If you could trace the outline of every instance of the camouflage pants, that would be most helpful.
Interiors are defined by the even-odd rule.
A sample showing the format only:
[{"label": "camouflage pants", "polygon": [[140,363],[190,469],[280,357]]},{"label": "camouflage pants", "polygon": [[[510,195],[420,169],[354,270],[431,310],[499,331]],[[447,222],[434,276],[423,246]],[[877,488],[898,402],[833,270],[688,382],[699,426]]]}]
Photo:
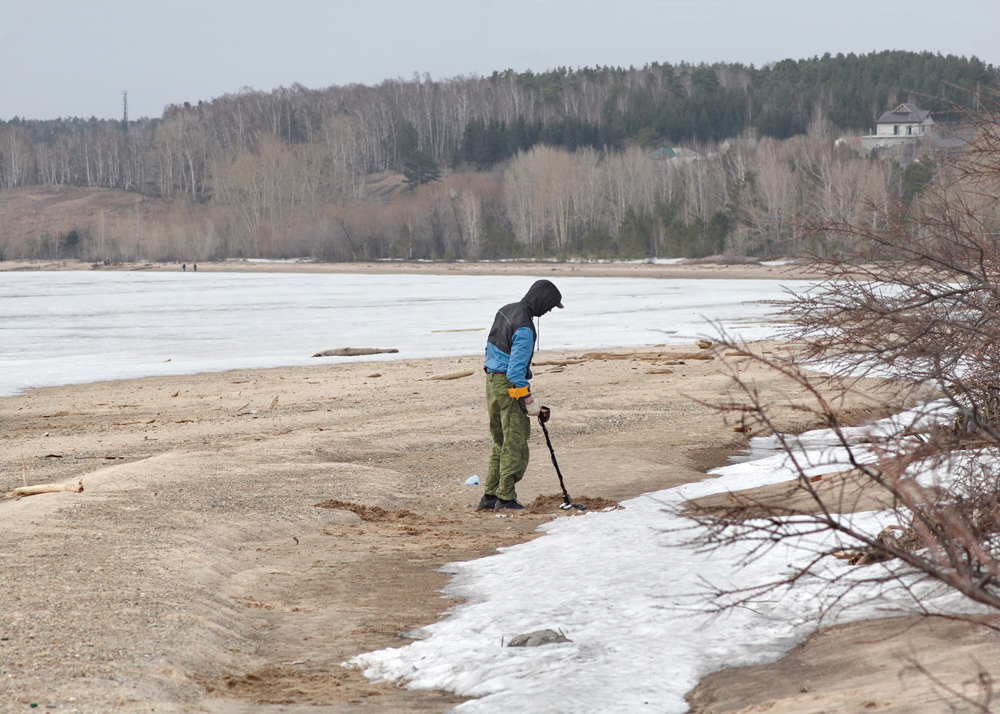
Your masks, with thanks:
[{"label": "camouflage pants", "polygon": [[530,434],[530,420],[518,400],[509,396],[508,391],[513,386],[504,374],[488,374],[486,392],[491,434],[494,440],[485,487],[485,495],[495,495],[504,500],[516,500],[515,485],[522,479],[529,461],[528,439]]}]

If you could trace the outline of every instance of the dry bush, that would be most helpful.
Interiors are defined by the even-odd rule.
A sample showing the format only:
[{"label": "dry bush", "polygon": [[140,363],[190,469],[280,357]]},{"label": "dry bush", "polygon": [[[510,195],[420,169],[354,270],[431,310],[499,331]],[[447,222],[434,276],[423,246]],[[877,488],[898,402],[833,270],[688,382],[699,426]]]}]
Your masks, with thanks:
[{"label": "dry bush", "polygon": [[[880,494],[895,518],[893,526],[872,534],[857,525],[849,504],[835,500],[815,482],[816,463],[794,436],[776,436],[797,476],[797,490],[807,496],[808,507],[767,503],[767,516],[745,519],[736,511],[695,514],[704,530],[698,542],[707,549],[747,538],[756,543],[755,555],[809,533],[836,534],[778,582],[749,590],[718,593],[720,604],[745,604],[777,588],[788,587],[806,577],[829,577],[833,595],[827,605],[835,608],[851,590],[889,581],[909,589],[919,610],[925,594],[915,585],[921,578],[944,585],[989,608],[1000,609],[1000,372],[1000,227],[996,207],[1000,201],[1000,121],[989,110],[965,128],[974,141],[958,154],[937,157],[937,176],[919,192],[885,206],[871,200],[865,207],[819,217],[802,230],[842,246],[836,257],[814,257],[808,267],[819,281],[815,288],[790,296],[780,305],[791,324],[785,335],[796,348],[792,358],[758,353],[727,337],[719,345],[735,359],[752,360],[795,381],[804,397],[795,406],[827,428],[843,462]],[[871,427],[860,436],[841,422],[838,405],[862,377],[878,378],[893,402],[913,401],[922,390],[934,389],[940,398],[920,403],[893,429]],[[729,362],[738,397],[716,407],[739,418],[742,427],[776,433],[770,410],[736,364]],[[869,576],[819,567],[831,554],[852,558],[860,564],[892,560],[892,567],[873,570]],[[804,369],[806,365],[822,367],[826,377]]]}]

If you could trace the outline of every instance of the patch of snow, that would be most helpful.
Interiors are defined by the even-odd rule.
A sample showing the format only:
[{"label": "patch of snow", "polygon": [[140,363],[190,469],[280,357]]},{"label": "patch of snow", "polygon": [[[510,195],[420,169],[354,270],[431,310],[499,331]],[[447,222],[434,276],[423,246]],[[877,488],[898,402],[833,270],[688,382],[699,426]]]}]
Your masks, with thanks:
[{"label": "patch of snow", "polygon": [[[540,528],[548,535],[480,560],[450,564],[443,569],[455,575],[444,593],[467,602],[451,609],[446,618],[414,633],[421,639],[409,646],[363,654],[351,661],[371,679],[403,680],[406,687],[449,690],[475,699],[456,707],[459,712],[631,712],[643,710],[682,713],[688,709],[684,696],[705,675],[723,668],[775,661],[813,631],[822,609],[843,598],[827,616],[826,622],[911,613],[914,593],[933,611],[979,611],[956,593],[912,575],[902,575],[907,588],[898,583],[858,585],[881,572],[901,568],[892,562],[853,569],[829,556],[819,563],[820,578],[806,578],[752,607],[712,614],[707,605],[715,586],[726,589],[767,584],[836,541],[838,536],[804,527],[802,535],[751,559],[755,543],[744,541],[706,554],[690,547],[693,523],[674,514],[684,501],[706,495],[782,482],[797,477],[785,453],[771,456],[715,470],[713,478],[625,501],[621,510],[561,518]],[[799,440],[811,474],[848,469],[845,452],[829,430],[806,433]],[[524,650],[501,646],[514,634],[545,628],[561,630],[572,642]],[[844,517],[873,536],[895,519],[889,513],[862,513]],[[873,430],[898,428],[888,420],[849,431],[850,440],[863,443]],[[919,419],[918,412],[900,416],[903,421]],[[832,587],[827,579],[840,578]]]}]

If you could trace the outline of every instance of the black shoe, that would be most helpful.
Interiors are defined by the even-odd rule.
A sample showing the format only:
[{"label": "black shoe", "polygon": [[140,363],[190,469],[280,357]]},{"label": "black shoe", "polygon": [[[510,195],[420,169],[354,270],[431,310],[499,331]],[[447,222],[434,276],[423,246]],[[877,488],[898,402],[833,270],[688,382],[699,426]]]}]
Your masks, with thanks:
[{"label": "black shoe", "polygon": [[476,508],[477,511],[489,510],[493,510],[496,504],[499,499],[494,495],[484,494]]},{"label": "black shoe", "polygon": [[525,508],[516,499],[508,500],[497,498],[496,503],[494,507],[494,511],[506,510],[521,510]]}]

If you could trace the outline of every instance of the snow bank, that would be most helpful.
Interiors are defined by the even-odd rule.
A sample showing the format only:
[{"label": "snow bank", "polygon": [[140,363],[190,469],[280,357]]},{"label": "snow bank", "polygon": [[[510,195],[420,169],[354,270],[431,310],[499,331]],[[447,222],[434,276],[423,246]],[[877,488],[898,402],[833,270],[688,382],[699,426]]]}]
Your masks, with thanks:
[{"label": "snow bank", "polygon": [[[747,560],[752,544],[743,542],[705,554],[690,547],[691,522],[672,514],[686,499],[795,479],[787,455],[775,453],[755,461],[736,464],[712,472],[718,477],[626,501],[621,510],[561,518],[542,527],[547,536],[480,560],[448,565],[444,570],[454,574],[446,595],[466,599],[467,603],[451,609],[446,619],[417,631],[421,640],[405,647],[364,654],[351,661],[371,679],[404,680],[407,687],[449,690],[475,699],[457,707],[461,712],[686,712],[685,694],[706,674],[722,668],[775,661],[813,630],[821,610],[852,584],[898,564],[878,564],[855,570],[830,557],[821,562],[820,574],[843,577],[833,590],[821,579],[806,579],[754,607],[713,614],[706,607],[713,586],[726,589],[771,583],[794,564],[831,545],[832,534],[808,535],[778,546],[759,558]],[[864,586],[849,592],[827,622],[909,613],[913,596],[897,584]],[[846,455],[827,430],[802,436],[811,474],[847,469]],[[909,575],[906,583],[933,609],[970,608],[958,595]],[[534,648],[505,648],[502,643],[515,635],[544,628],[561,629],[573,642]],[[866,513],[849,516],[855,524],[874,535],[892,520],[887,513]],[[873,427],[849,430],[850,439],[862,442],[875,430],[896,428],[892,419]],[[775,444],[758,443],[759,452]]]}]

